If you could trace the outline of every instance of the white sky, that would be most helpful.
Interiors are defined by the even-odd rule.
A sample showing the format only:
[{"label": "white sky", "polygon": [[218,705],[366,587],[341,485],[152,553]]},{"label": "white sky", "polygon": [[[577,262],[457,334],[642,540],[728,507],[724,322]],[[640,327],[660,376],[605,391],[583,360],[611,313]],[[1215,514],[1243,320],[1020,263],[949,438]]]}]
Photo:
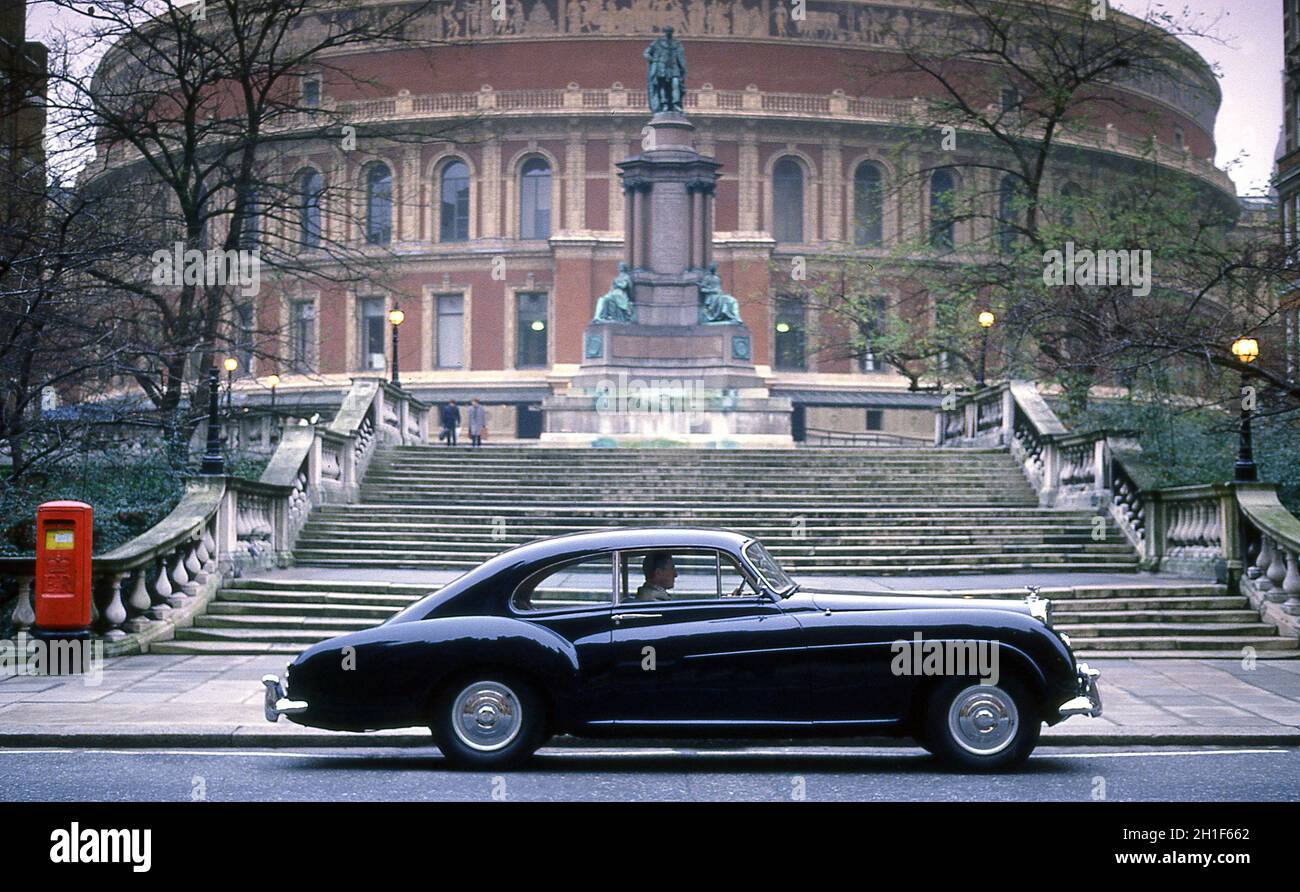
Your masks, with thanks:
[{"label": "white sky", "polygon": [[[1220,40],[1196,39],[1188,42],[1219,71],[1223,100],[1216,123],[1217,164],[1227,169],[1241,194],[1259,195],[1268,193],[1282,122],[1283,91],[1282,0],[1177,0],[1168,3],[1157,0],[1110,0],[1116,8],[1141,17],[1149,9],[1162,10],[1199,24],[1198,30],[1213,31]],[[55,23],[50,6],[39,1],[29,3],[29,38],[43,40]]]}]

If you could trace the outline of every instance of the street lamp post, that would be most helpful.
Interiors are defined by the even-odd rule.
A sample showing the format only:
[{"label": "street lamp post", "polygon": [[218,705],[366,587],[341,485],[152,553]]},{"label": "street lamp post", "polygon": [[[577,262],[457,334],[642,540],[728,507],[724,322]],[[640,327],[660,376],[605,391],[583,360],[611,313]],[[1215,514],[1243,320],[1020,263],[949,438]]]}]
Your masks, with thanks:
[{"label": "street lamp post", "polygon": [[986,363],[987,349],[990,330],[997,319],[992,312],[986,310],[979,313],[977,320],[982,330],[982,335],[977,384],[981,388],[985,386],[986,380]]},{"label": "street lamp post", "polygon": [[238,367],[238,360],[232,357],[228,357],[224,361],[223,365],[227,373],[226,413],[228,417],[232,414],[232,408],[233,375]]},{"label": "street lamp post", "polygon": [[395,306],[388,314],[388,319],[392,327],[392,372],[391,381],[394,386],[400,386],[399,358],[398,347],[398,332],[400,325],[404,322],[405,315],[399,306]]},{"label": "street lamp post", "polygon": [[219,386],[219,373],[216,367],[211,366],[208,375],[208,402],[207,443],[201,466],[200,473],[204,475],[224,475],[224,462],[220,439],[218,412]]},{"label": "street lamp post", "polygon": [[280,382],[280,377],[276,374],[271,374],[267,379],[267,385],[269,386],[271,393],[270,406],[273,413],[274,412],[276,399],[276,389]]},{"label": "street lamp post", "polygon": [[1234,469],[1234,482],[1255,482],[1258,478],[1257,466],[1254,461],[1251,426],[1253,395],[1248,393],[1251,364],[1258,359],[1260,352],[1258,341],[1254,338],[1239,337],[1232,344],[1231,351],[1241,364],[1241,416],[1239,450]]}]

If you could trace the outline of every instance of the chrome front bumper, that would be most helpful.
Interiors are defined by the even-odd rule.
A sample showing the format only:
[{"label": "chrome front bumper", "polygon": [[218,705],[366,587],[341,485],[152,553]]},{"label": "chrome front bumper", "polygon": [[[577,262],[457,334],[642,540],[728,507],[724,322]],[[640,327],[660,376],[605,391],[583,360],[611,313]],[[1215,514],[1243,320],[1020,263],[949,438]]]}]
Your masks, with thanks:
[{"label": "chrome front bumper", "polygon": [[1091,668],[1085,663],[1078,663],[1078,695],[1059,706],[1059,713],[1062,719],[1077,715],[1086,715],[1092,717],[1102,716],[1102,701],[1096,681],[1100,674],[1099,670]]},{"label": "chrome front bumper", "polygon": [[297,701],[288,699],[285,690],[278,677],[273,674],[263,675],[262,682],[265,687],[264,714],[269,722],[275,723],[281,715],[294,716],[307,710],[308,704],[304,701]]}]

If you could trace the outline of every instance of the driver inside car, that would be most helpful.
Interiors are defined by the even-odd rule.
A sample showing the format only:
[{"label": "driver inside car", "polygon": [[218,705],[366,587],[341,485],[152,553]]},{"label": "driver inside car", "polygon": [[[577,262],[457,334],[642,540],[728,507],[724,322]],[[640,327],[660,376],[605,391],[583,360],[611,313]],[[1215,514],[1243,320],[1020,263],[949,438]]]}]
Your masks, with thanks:
[{"label": "driver inside car", "polygon": [[649,552],[641,564],[646,581],[637,588],[633,600],[640,601],[665,601],[673,599],[669,591],[675,584],[677,573],[672,555],[667,552]]}]

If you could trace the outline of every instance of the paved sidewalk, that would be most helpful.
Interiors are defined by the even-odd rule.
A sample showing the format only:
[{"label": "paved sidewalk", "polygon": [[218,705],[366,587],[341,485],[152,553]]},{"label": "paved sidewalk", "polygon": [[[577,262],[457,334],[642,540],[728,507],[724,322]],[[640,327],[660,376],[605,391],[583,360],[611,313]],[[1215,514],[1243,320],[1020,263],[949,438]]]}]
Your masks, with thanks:
[{"label": "paved sidewalk", "polygon": [[[14,676],[0,679],[0,746],[97,746],[152,747],[427,745],[431,742],[426,729],[408,729],[360,735],[303,728],[283,719],[274,725],[263,720],[261,675],[284,672],[286,656],[228,656],[144,655],[105,660],[99,684],[77,676],[48,677]],[[1100,719],[1072,718],[1044,732],[1044,742],[1063,744],[1300,744],[1300,661],[1259,661],[1249,670],[1236,660],[1123,660],[1098,660],[1105,713]],[[561,737],[553,745],[585,745],[582,741]]]}]

